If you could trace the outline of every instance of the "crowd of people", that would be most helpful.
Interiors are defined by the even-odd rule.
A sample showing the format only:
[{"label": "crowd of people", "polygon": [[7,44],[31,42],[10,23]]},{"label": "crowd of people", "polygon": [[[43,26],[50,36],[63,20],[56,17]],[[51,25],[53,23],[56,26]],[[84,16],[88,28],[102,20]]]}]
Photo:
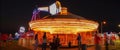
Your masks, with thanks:
[{"label": "crowd of people", "polygon": [[0,32],[0,46],[6,46],[8,41],[9,43],[7,44],[12,44],[12,40],[14,40],[13,36],[11,35],[13,34],[1,34]]},{"label": "crowd of people", "polygon": [[30,30],[29,34],[28,32],[24,33],[17,33],[17,32],[14,34],[1,33],[0,34],[0,46],[2,46],[6,47],[6,45],[12,44],[13,41],[18,41],[18,44],[21,39],[23,40],[24,39],[28,39],[29,36],[29,39],[33,39],[33,35],[34,35]]},{"label": "crowd of people", "polygon": [[[94,36],[95,49],[97,50],[101,50],[101,45],[102,47],[101,43],[102,45],[101,41],[103,40],[104,41],[104,45],[106,50],[109,50],[108,45],[114,45],[114,41],[118,39],[116,36],[120,37],[117,35],[119,34],[109,33],[111,34],[103,33],[105,34],[95,33]],[[59,48],[60,44],[60,39],[58,35],[54,36],[53,35],[53,39],[50,43],[49,41],[50,49],[53,50],[57,50]],[[77,35],[76,39],[78,42],[78,50],[82,50],[80,49],[85,50],[87,50],[87,44],[83,43],[82,44],[82,40],[83,36],[82,38],[80,34],[78,34],[78,37]],[[45,32],[42,38],[43,39],[42,46],[42,50],[46,50],[47,45],[48,41],[46,35],[46,34]],[[69,40],[68,45],[68,47],[71,47],[71,43]],[[35,50],[36,48],[38,46],[35,46]],[[35,40],[37,42],[38,40],[39,39]],[[37,44],[38,44],[38,43],[34,43]],[[37,34],[36,33],[36,35],[37,35]]]},{"label": "crowd of people", "polygon": [[[15,33],[15,35],[14,39],[12,34],[1,34],[0,32],[0,46],[3,46],[1,45],[6,46],[6,42],[9,42],[10,45],[12,41],[15,40],[19,40],[24,38],[29,37],[29,40],[31,36],[32,40],[34,36],[34,42],[35,40],[33,47],[34,45],[34,50],[38,50],[39,43],[38,34],[34,34],[33,32],[26,32],[28,33],[24,34]],[[115,45],[114,42],[117,38],[118,39],[120,40],[120,33],[118,34],[116,34],[112,32],[110,34],[104,33],[105,34],[95,33],[94,35],[95,49],[97,50],[101,50],[101,44],[100,44],[102,40],[104,41],[104,45],[106,50],[109,50],[108,46],[111,45]],[[52,41],[48,41],[47,39],[46,32],[43,33],[41,48],[42,46],[42,50],[46,50],[46,49],[48,45],[47,45],[49,42],[50,49],[53,50],[58,50],[58,49],[60,45],[60,40],[59,35],[55,34],[57,35],[54,35]],[[80,50],[81,47],[83,49],[81,50],[86,50],[87,46],[86,44],[82,44],[81,38],[82,40],[82,38],[80,34],[78,34],[78,37],[77,35],[76,39],[78,42],[78,50]],[[71,47],[71,43],[69,40],[68,46]],[[1,43],[2,42],[4,43]]]},{"label": "crowd of people", "polygon": [[[60,45],[60,39],[58,35],[54,36],[53,35],[53,40],[50,42],[48,42],[46,34],[46,32],[44,32],[44,34],[42,38],[43,40],[41,41],[43,41],[41,46],[42,48],[42,50],[46,50],[47,46],[47,43],[49,43],[50,47],[51,50],[58,50],[58,49]],[[38,34],[36,34],[35,37],[35,41],[34,50],[37,50],[38,48],[38,43],[39,45],[38,38]]]},{"label": "crowd of people", "polygon": [[[101,50],[101,46],[105,46],[105,50],[109,50],[109,45],[111,45],[111,46],[115,46],[115,42],[116,40],[120,40],[120,36],[119,35],[120,33],[117,34],[113,32],[111,32],[108,34],[106,31],[104,34],[101,34],[100,33],[98,34],[96,33],[94,37],[94,41],[95,41],[95,48],[96,50]],[[102,43],[102,42],[104,42]],[[102,45],[103,44],[103,45]]]}]

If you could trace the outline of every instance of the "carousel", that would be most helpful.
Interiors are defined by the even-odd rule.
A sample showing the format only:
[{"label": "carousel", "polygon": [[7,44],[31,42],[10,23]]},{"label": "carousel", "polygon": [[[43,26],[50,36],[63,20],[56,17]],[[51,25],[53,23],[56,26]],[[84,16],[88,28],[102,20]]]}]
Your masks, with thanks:
[{"label": "carousel", "polygon": [[[80,34],[82,39],[82,43],[89,44],[87,45],[93,44],[93,33],[97,31],[99,24],[97,22],[90,20],[88,20],[83,17],[73,14],[69,12],[68,12],[66,7],[61,7],[61,5],[59,1],[56,1],[56,2],[47,7],[38,7],[34,12],[33,10],[33,15],[31,21],[29,23],[30,29],[34,31],[35,34],[38,34],[39,42],[42,43],[42,37],[44,32],[48,33],[46,34],[47,36],[47,41],[52,41],[53,37],[54,36],[59,35],[60,40],[60,44],[63,46],[69,45],[68,44],[70,41],[71,43],[71,45],[77,45],[77,38],[78,34]],[[50,13],[50,15],[47,15],[43,17],[38,19],[37,16],[38,15],[40,11],[45,11]]]}]

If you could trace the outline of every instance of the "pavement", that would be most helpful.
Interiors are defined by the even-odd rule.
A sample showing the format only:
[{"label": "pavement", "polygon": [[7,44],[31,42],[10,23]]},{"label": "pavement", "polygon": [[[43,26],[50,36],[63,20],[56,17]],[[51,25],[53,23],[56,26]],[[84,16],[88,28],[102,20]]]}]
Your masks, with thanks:
[{"label": "pavement", "polygon": [[[58,48],[58,50],[78,50],[78,47],[70,47],[72,48],[65,47],[61,47],[63,48]],[[88,45],[87,50],[95,50],[95,46],[89,46]],[[114,47],[109,46],[109,50],[120,50],[118,49],[117,49],[113,46]],[[101,46],[101,50],[105,50],[105,46]],[[46,50],[50,50],[50,48],[48,46]],[[43,49],[39,47],[38,50],[42,50]],[[81,48],[80,50],[82,50]]]},{"label": "pavement", "polygon": [[[24,46],[18,45],[17,41],[13,41],[11,44],[7,43],[8,44],[4,47],[5,46],[1,45],[0,50],[34,50],[34,46],[33,45],[27,46],[28,45]],[[118,45],[116,45],[112,46],[114,45],[109,45],[108,49],[109,47],[109,50],[120,50],[120,45],[117,44],[120,44],[120,43],[115,43]],[[57,49],[59,50],[78,50],[78,47],[72,47],[70,48],[66,46],[67,47],[61,47]],[[95,45],[91,45],[93,46],[89,46],[85,47],[88,49],[86,50],[95,50]],[[105,46],[103,45],[101,45],[101,50],[105,50]],[[39,45],[38,50],[42,50],[42,49]],[[49,48],[48,46],[46,50],[50,50],[50,46]],[[3,44],[2,42],[1,44]]]}]

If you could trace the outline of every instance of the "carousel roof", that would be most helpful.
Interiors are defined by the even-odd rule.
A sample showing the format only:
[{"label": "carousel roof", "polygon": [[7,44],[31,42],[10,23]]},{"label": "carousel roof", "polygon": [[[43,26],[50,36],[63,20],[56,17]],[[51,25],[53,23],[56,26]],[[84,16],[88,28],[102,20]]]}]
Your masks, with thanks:
[{"label": "carousel roof", "polygon": [[34,30],[35,31],[41,31],[50,32],[52,34],[59,33],[60,34],[64,33],[69,34],[77,34],[75,33],[80,32],[95,31],[97,29],[99,24],[97,22],[89,20],[87,20],[84,18],[80,16],[72,14],[72,13],[67,14],[69,15],[60,15],[46,16],[44,18],[37,20],[31,21],[29,22],[30,28]]}]

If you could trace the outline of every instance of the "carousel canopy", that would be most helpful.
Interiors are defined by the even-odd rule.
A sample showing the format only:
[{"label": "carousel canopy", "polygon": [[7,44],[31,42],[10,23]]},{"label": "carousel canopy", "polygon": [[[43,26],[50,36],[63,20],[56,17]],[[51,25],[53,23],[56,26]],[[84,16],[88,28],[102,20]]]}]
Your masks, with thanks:
[{"label": "carousel canopy", "polygon": [[80,16],[70,13],[66,14],[68,15],[58,15],[46,16],[45,18],[37,20],[31,21],[29,22],[30,28],[34,30],[35,31],[41,31],[49,32],[52,34],[58,33],[57,34],[59,33],[62,34],[64,33],[69,34],[77,34],[75,33],[80,32],[95,31],[98,27],[98,23],[94,21],[88,20],[87,20],[84,18]]}]

